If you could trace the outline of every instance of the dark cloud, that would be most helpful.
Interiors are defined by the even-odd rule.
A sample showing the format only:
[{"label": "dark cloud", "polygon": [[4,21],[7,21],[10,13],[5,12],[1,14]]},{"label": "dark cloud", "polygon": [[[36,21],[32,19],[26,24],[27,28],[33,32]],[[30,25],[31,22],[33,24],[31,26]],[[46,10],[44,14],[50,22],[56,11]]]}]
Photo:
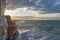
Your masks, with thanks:
[{"label": "dark cloud", "polygon": [[[46,13],[60,13],[60,0],[7,0],[8,2],[8,7],[9,7],[13,8],[11,7],[15,8],[28,7],[33,7],[28,9],[33,10],[39,11],[39,10],[46,11]],[[59,2],[59,3],[58,4],[58,2]],[[56,5],[55,6],[55,4],[56,4]],[[33,9],[33,8],[34,8],[35,9]]]},{"label": "dark cloud", "polygon": [[29,0],[7,0],[8,4],[8,6],[14,7],[17,8],[28,6],[33,6],[35,4],[33,2],[29,2]]}]

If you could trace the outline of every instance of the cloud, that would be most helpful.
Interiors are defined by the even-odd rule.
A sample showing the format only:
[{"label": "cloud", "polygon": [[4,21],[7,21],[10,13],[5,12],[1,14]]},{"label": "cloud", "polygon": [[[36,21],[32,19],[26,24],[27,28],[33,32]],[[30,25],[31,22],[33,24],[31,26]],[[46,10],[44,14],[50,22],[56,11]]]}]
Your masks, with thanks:
[{"label": "cloud", "polygon": [[33,11],[29,10],[28,11],[26,7],[22,8],[19,8],[13,11],[14,12],[13,15],[16,16],[34,16]]},{"label": "cloud", "polygon": [[9,10],[5,10],[4,14],[5,12],[5,15],[7,15],[13,16],[13,11]]},{"label": "cloud", "polygon": [[[56,13],[60,13],[60,0],[7,0],[7,4],[9,5],[6,5],[10,8],[16,8],[14,9],[18,8],[22,8],[27,7],[27,10],[31,10],[35,11],[39,14],[45,14],[43,15],[48,14],[50,14],[48,15]],[[56,5],[55,6],[55,4],[56,4]]]},{"label": "cloud", "polygon": [[18,8],[25,7],[26,6],[30,6],[34,5],[34,2],[32,0],[30,3],[30,0],[7,0],[8,4],[7,2],[8,5],[7,6]]},{"label": "cloud", "polygon": [[[45,11],[37,11],[37,12],[33,10],[26,10],[29,8],[26,7],[24,8],[19,8],[13,11],[11,10],[5,10],[5,15],[18,16],[25,16],[38,17],[60,17],[60,14],[58,13],[50,13],[52,14],[48,13],[44,14],[39,14],[44,12]],[[39,13],[39,12],[40,12],[41,13]]]},{"label": "cloud", "polygon": [[41,17],[60,17],[60,14],[58,13],[54,13],[50,14],[40,14]]}]

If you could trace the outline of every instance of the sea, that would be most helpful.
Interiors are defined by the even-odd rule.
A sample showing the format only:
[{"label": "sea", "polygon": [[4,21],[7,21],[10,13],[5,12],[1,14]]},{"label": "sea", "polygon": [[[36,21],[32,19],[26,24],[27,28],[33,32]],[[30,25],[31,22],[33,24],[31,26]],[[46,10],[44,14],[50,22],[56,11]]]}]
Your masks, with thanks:
[{"label": "sea", "polygon": [[[25,32],[22,34],[21,35],[22,40],[60,40],[60,20],[21,20],[16,22],[19,30],[20,28],[21,30],[24,29],[26,30],[23,30],[27,32]],[[26,31],[27,29],[28,31]],[[22,31],[20,31],[20,32],[21,32]]]}]

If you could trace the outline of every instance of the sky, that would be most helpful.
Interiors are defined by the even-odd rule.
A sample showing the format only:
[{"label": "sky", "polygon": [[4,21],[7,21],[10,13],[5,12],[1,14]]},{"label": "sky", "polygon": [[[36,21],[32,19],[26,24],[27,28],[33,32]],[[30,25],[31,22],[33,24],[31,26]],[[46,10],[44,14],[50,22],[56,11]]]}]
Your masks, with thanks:
[{"label": "sky", "polygon": [[[27,16],[40,17],[60,17],[60,0],[6,0],[6,5],[7,3],[8,8],[15,8],[15,10],[6,10],[5,12],[6,16],[7,14],[12,16],[14,15],[17,16]],[[8,13],[9,13],[10,14],[8,14]]]}]

